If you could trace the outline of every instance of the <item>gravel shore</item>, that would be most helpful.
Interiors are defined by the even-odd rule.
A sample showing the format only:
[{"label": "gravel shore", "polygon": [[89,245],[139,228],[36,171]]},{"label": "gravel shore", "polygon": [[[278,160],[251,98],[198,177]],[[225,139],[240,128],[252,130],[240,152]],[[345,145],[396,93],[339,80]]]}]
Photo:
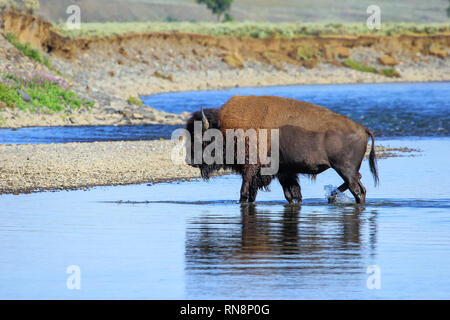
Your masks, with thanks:
[{"label": "gravel shore", "polygon": [[0,193],[18,193],[57,189],[70,189],[94,186],[129,184],[149,182],[156,182],[199,177],[199,171],[184,164],[178,165],[171,162],[170,155],[176,141],[142,141],[126,142],[107,142],[25,145],[0,145]]},{"label": "gravel shore", "polygon": [[[176,164],[171,161],[171,150],[177,145],[177,141],[167,140],[165,141],[106,142],[26,145],[0,145],[0,194],[10,193],[14,194],[50,190],[76,189],[97,186],[163,182],[195,178],[200,178],[199,170],[184,164]],[[386,148],[379,145],[376,149],[378,158],[408,155],[418,151],[405,148]]]}]

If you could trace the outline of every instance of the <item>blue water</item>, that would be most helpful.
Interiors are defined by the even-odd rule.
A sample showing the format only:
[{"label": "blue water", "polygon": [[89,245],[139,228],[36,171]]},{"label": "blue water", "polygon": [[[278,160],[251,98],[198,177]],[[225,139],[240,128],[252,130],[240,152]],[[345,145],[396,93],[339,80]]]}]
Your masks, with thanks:
[{"label": "blue water", "polygon": [[81,142],[106,141],[115,141],[156,140],[161,138],[170,139],[172,131],[183,126],[179,125],[137,125],[135,126],[81,126],[59,127],[32,127],[16,129],[0,129],[0,144],[39,144],[58,143]]},{"label": "blue water", "polygon": [[[203,107],[207,108],[211,107],[218,108],[232,96],[236,94],[249,95],[274,95],[295,98],[324,106],[347,116],[371,129],[377,138],[435,136],[450,136],[450,82],[432,82],[428,83],[361,84],[284,86],[252,88],[236,88],[218,91],[197,91],[173,93],[166,93],[141,97],[147,105],[172,113],[180,113],[184,111],[196,111]],[[0,144],[49,143],[84,142],[128,140],[150,140],[162,138],[169,139],[173,130],[183,126],[163,125],[140,125],[136,126],[87,126],[23,128],[15,130],[11,129],[0,129]]]},{"label": "blue water", "polygon": [[216,91],[198,91],[156,94],[142,97],[145,104],[169,112],[180,113],[184,111],[194,112],[202,107],[209,108],[218,108],[234,95],[271,95],[294,98],[324,106],[334,111],[345,115],[371,129],[377,137],[414,136],[450,136],[450,82],[430,82],[428,83],[401,83],[318,85],[284,86],[239,88]]},{"label": "blue water", "polygon": [[[0,195],[0,298],[7,299],[96,299],[352,299],[450,299],[450,278],[448,274],[450,259],[450,137],[415,140],[385,140],[386,144],[396,147],[405,145],[423,150],[421,156],[379,160],[381,187],[373,187],[367,161],[363,162],[361,171],[368,195],[368,203],[364,206],[326,204],[323,185],[338,185],[342,181],[331,169],[318,176],[316,183],[300,178],[305,202],[302,206],[286,206],[280,185],[274,181],[271,192],[260,192],[255,207],[241,206],[235,202],[239,198],[240,178],[236,176],[217,177],[208,182],[201,181],[94,188],[87,191],[64,191],[17,195]],[[366,268],[375,264],[380,270],[380,289],[368,289]],[[68,266],[78,266],[80,271],[80,289],[68,290]]]},{"label": "blue water", "polygon": [[[378,163],[381,185],[374,188],[367,161],[361,166],[362,182],[367,189],[367,205],[359,206],[352,203],[327,204],[324,187],[341,185],[341,179],[332,169],[318,175],[316,182],[300,178],[304,202],[301,206],[287,206],[281,188],[275,180],[269,192],[259,192],[255,206],[241,206],[235,202],[239,197],[240,177],[232,175],[200,181],[93,188],[86,191],[65,191],[15,195],[0,195],[0,299],[325,299],[450,299],[450,186],[449,83],[299,86],[237,89],[218,91],[162,94],[148,97],[147,104],[170,111],[195,110],[199,107],[217,107],[234,94],[275,94],[299,98],[326,106],[345,114],[375,130],[376,140],[386,146],[422,149],[414,156],[380,159]],[[152,139],[169,134],[173,128],[141,126],[137,127],[102,127],[32,128],[16,130],[0,130],[0,143],[46,143],[57,142]],[[67,287],[69,265],[80,269],[81,288],[72,290]],[[380,270],[380,289],[369,289],[367,268],[374,265]],[[352,199],[347,190],[345,197]]]}]

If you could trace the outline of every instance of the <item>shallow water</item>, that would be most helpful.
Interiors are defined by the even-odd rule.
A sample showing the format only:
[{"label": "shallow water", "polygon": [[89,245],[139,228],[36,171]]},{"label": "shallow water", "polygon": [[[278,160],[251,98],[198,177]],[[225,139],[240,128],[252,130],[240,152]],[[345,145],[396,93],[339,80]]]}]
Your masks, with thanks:
[{"label": "shallow water", "polygon": [[[219,107],[235,94],[248,95],[275,95],[294,98],[322,105],[347,116],[371,129],[375,134],[376,138],[387,137],[450,136],[450,82],[429,82],[422,83],[357,84],[284,86],[252,88],[234,88],[229,90],[184,92],[159,94],[141,97],[147,105],[170,112],[179,113],[185,111],[197,111],[201,107]],[[24,128],[15,130],[9,129],[0,129],[0,144],[49,143],[82,142],[126,140],[150,140],[162,138],[169,139],[173,130],[183,126],[159,125],[140,125],[138,126],[100,126],[46,127]]]},{"label": "shallow water", "polygon": [[58,127],[31,127],[15,129],[4,129],[0,128],[0,144],[41,144],[58,143],[81,142],[106,141],[117,141],[156,140],[161,138],[170,139],[173,130],[184,126],[176,125],[136,125],[134,126],[80,126]]},{"label": "shallow water", "polygon": [[[448,274],[450,259],[450,166],[450,137],[414,140],[386,140],[382,143],[393,147],[406,146],[423,150],[420,156],[379,160],[381,187],[374,188],[366,160],[360,169],[368,192],[368,203],[364,206],[326,204],[324,186],[341,184],[340,178],[331,170],[319,175],[315,183],[301,179],[304,202],[302,206],[286,206],[279,184],[275,181],[271,186],[272,192],[260,192],[255,206],[241,206],[235,202],[239,194],[240,178],[236,176],[219,177],[207,182],[203,181],[93,188],[88,191],[71,191],[49,192],[24,195],[0,195],[0,298],[62,298],[85,299],[95,298],[158,299],[242,299],[246,298],[291,299],[387,299],[450,298],[450,278]],[[66,284],[69,275],[65,272],[69,265],[79,266],[81,273],[81,290],[68,290]],[[377,265],[381,273],[381,289],[367,289],[367,267]]]}]

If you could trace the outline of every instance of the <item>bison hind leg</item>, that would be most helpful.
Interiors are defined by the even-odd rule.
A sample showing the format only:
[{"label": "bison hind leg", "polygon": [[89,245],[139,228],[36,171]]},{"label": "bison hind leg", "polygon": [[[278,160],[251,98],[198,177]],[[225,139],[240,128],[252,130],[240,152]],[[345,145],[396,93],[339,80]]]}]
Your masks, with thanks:
[{"label": "bison hind leg", "polygon": [[[360,180],[361,176],[357,169],[344,168],[333,166],[336,172],[343,178],[344,182],[338,189],[339,191],[343,192],[347,189],[349,189],[355,199],[356,203],[360,204],[365,203],[366,197],[366,190]],[[329,201],[330,203],[330,198]]]},{"label": "bison hind leg", "polygon": [[355,199],[358,204],[362,204],[365,203],[366,197],[366,190],[364,186],[362,184],[359,179],[355,178],[352,178],[349,183],[349,188]]}]

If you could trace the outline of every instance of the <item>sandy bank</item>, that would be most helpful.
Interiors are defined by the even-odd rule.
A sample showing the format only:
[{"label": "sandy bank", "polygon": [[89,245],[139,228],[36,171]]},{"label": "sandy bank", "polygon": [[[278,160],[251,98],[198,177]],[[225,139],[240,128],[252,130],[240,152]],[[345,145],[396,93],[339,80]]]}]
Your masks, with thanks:
[{"label": "sandy bank", "polygon": [[[151,183],[184,179],[199,178],[199,170],[184,164],[176,164],[171,161],[171,149],[176,145],[176,141],[137,141],[135,142],[105,142],[54,144],[26,145],[0,145],[0,193],[20,193],[60,189],[74,189],[94,186]],[[386,148],[379,145],[376,149],[379,158],[403,155],[409,155],[417,150],[410,150],[406,148]]]}]

